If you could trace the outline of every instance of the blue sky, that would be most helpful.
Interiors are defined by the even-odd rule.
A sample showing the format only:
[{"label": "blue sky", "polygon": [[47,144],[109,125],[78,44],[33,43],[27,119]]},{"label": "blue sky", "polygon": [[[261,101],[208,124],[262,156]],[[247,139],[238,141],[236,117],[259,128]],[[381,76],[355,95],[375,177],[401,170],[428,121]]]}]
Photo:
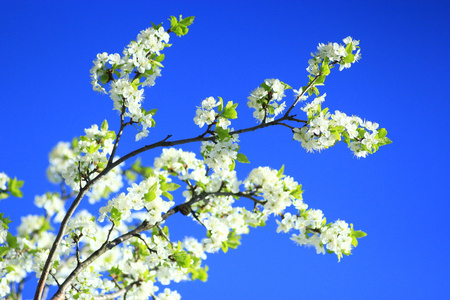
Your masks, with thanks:
[{"label": "blue sky", "polygon": [[[449,4],[444,1],[229,1],[173,1],[169,3],[148,1],[1,1],[0,6],[0,38],[2,47],[1,98],[0,170],[25,181],[23,199],[10,198],[0,202],[0,211],[15,221],[11,226],[18,225],[20,216],[41,212],[33,206],[34,196],[59,190],[45,178],[49,151],[60,141],[66,141],[83,134],[83,129],[107,119],[113,128],[119,121],[109,98],[92,91],[89,76],[92,61],[99,52],[118,52],[143,29],[154,23],[165,22],[170,15],[196,16],[188,36],[171,38],[172,47],[166,50],[165,67],[155,86],[146,91],[145,108],[158,108],[157,126],[146,140],[134,143],[134,131],[127,130],[119,156],[171,134],[177,139],[197,135],[201,132],[193,122],[195,106],[208,96],[220,96],[238,103],[239,118],[233,125],[236,129],[255,125],[246,104],[249,93],[266,78],[277,78],[297,88],[305,84],[307,61],[319,42],[339,42],[349,35],[361,41],[362,59],[349,70],[332,72],[321,91],[327,92],[326,107],[377,122],[388,130],[388,137],[395,143],[381,148],[376,155],[357,160],[343,143],[321,153],[307,154],[287,131],[273,128],[240,136],[241,150],[251,161],[251,166],[239,166],[240,177],[244,179],[250,167],[267,166],[278,168],[284,164],[286,173],[304,185],[304,201],[312,207],[322,209],[329,220],[343,219],[368,233],[350,257],[344,257],[339,264],[334,255],[316,255],[314,250],[297,246],[284,234],[276,234],[274,219],[266,227],[252,230],[236,251],[208,256],[209,278],[208,283],[196,282],[181,283],[173,287],[188,299],[444,299],[450,293],[447,249],[449,245],[449,132],[450,94],[448,88]],[[180,238],[199,228],[184,223],[177,215],[169,224]],[[143,154],[144,163],[152,164],[160,149]],[[27,294],[32,295],[34,286],[32,281],[26,286]],[[182,148],[198,152],[199,144]]]}]

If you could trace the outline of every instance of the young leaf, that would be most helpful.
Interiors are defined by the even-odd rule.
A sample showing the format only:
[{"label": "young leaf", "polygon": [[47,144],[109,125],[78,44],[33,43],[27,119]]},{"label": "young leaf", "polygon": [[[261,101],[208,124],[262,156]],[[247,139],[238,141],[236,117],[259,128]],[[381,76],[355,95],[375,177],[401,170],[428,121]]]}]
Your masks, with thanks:
[{"label": "young leaf", "polygon": [[228,119],[235,119],[237,118],[237,114],[236,110],[235,110],[238,104],[233,104],[233,101],[229,101],[226,106],[223,112],[223,116]]},{"label": "young leaf", "polygon": [[218,97],[218,98],[220,102],[220,104],[218,106],[218,112],[221,113],[223,109],[223,101],[222,97]]},{"label": "young leaf", "polygon": [[284,163],[279,170],[277,174],[278,179],[279,178],[283,178],[284,177],[283,172],[284,174]]},{"label": "young leaf", "polygon": [[222,251],[225,253],[227,253],[228,249],[228,243],[225,241],[223,241],[221,247]]},{"label": "young leaf", "polygon": [[17,237],[13,236],[10,232],[7,232],[6,240],[9,247],[12,248],[16,248],[17,246]]},{"label": "young leaf", "polygon": [[101,126],[101,130],[103,131],[107,131],[108,129],[108,123],[106,119],[105,119],[102,124]]},{"label": "young leaf", "polygon": [[352,63],[354,60],[354,55],[350,53],[351,54],[349,54],[344,58],[344,62],[348,63]]},{"label": "young leaf", "polygon": [[232,160],[231,164],[229,166],[229,170],[232,171],[235,169],[235,160]]},{"label": "young leaf", "polygon": [[229,132],[229,130],[227,129],[223,129],[222,127],[216,126],[215,131],[216,132],[218,136],[220,141],[222,141],[230,137]]},{"label": "young leaf", "polygon": [[119,226],[120,225],[121,217],[122,213],[115,207],[112,207],[111,212],[111,219],[112,219],[115,226]]},{"label": "young leaf", "polygon": [[193,16],[187,17],[183,19],[182,20],[180,15],[180,21],[179,23],[187,27],[188,26],[190,26],[193,22],[195,17]]},{"label": "young leaf", "polygon": [[377,134],[378,138],[384,138],[387,134],[387,130],[384,128],[380,128],[382,129],[379,129]]},{"label": "young leaf", "polygon": [[244,154],[240,153],[238,153],[237,156],[237,158],[236,158],[238,162],[243,163],[250,163],[248,159]]},{"label": "young leaf", "polygon": [[23,181],[19,181],[15,178],[8,181],[8,188],[12,195],[16,197],[22,198],[23,197],[23,193],[18,189],[21,187],[22,187],[24,182]]},{"label": "young leaf", "polygon": [[162,195],[169,199],[171,202],[173,199],[173,195],[167,192],[168,191],[163,191],[165,192],[162,192]]}]

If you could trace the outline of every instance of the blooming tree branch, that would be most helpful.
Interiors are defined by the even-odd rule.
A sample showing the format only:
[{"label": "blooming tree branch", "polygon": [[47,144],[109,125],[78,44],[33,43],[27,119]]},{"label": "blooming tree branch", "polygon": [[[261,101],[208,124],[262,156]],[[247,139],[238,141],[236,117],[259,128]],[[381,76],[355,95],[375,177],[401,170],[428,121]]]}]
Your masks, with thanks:
[{"label": "blooming tree branch", "polygon": [[[41,299],[50,286],[57,286],[53,299],[146,299],[180,299],[180,294],[168,288],[157,294],[159,286],[186,280],[206,280],[208,268],[202,264],[209,254],[239,247],[241,235],[249,233],[250,227],[263,226],[272,215],[278,224],[277,232],[292,232],[291,239],[298,244],[314,247],[317,253],[334,253],[339,260],[350,253],[364,233],[342,220],[328,222],[320,209],[311,208],[303,201],[302,186],[291,177],[284,174],[284,166],[277,170],[266,167],[255,167],[244,180],[239,180],[235,169],[236,163],[250,163],[246,155],[239,150],[239,135],[272,126],[286,127],[308,152],[321,151],[343,141],[358,159],[374,153],[382,146],[391,143],[384,128],[375,123],[322,107],[326,94],[320,94],[319,89],[333,68],[339,65],[339,71],[348,68],[360,59],[359,41],[349,37],[338,43],[320,44],[308,63],[308,83],[294,91],[294,98],[290,106],[283,100],[291,86],[277,79],[267,79],[249,94],[247,105],[253,110],[253,116],[259,124],[235,130],[231,125],[238,116],[236,103],[208,96],[195,111],[194,123],[205,130],[197,136],[175,140],[170,133],[164,139],[146,145],[120,157],[116,156],[125,128],[130,125],[137,128],[136,140],[145,139],[156,125],[154,118],[158,110],[143,108],[144,88],[153,86],[157,77],[161,76],[162,63],[171,33],[182,36],[187,34],[195,17],[170,17],[170,28],[166,31],[160,23],[142,31],[120,54],[99,53],[94,61],[91,73],[93,90],[109,95],[119,115],[120,125],[117,132],[110,130],[106,119],[100,126],[93,125],[71,143],[61,142],[50,152],[49,181],[61,185],[61,193],[48,193],[36,197],[35,204],[45,210],[45,216],[34,215],[23,218],[16,237],[8,231],[9,218],[0,215],[0,297],[9,296],[20,298],[26,274],[33,272],[40,278],[35,294],[35,300]],[[170,238],[169,226],[163,226],[167,219],[178,212],[203,226],[206,232],[202,239],[187,237],[181,242]],[[21,197],[23,182],[0,173],[0,200],[10,196]],[[138,159],[125,170],[123,164],[141,153],[162,147],[162,154],[155,158],[153,166],[144,166]],[[101,201],[102,206],[95,215],[84,209],[75,214],[83,199],[92,204]],[[173,146],[199,142],[201,158]],[[60,224],[56,236],[51,227],[51,222]],[[65,212],[64,203],[73,198],[70,208]],[[302,101],[304,105],[294,114],[294,110]],[[112,224],[103,226],[105,219]],[[297,116],[303,111],[305,118]],[[129,186],[124,188],[124,178]]]}]

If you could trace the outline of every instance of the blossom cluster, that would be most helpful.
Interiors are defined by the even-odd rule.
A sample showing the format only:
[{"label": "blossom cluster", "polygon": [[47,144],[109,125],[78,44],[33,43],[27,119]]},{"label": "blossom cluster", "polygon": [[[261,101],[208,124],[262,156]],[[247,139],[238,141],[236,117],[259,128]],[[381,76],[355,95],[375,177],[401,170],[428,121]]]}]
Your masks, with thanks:
[{"label": "blossom cluster", "polygon": [[[344,39],[343,38],[344,45],[336,43],[327,43],[329,44],[319,43],[316,53],[311,53],[312,58],[308,62],[309,66],[307,67],[307,71],[313,76],[318,76],[324,72],[329,74],[329,63],[339,63],[339,70],[343,70],[345,68],[350,68],[352,63],[357,62],[361,58],[359,46],[359,41],[353,39],[350,36]],[[355,54],[353,52],[356,50]]]},{"label": "blossom cluster", "polygon": [[173,206],[174,202],[170,201],[166,201],[161,198],[162,194],[159,181],[156,177],[149,177],[138,184],[134,183],[127,189],[128,193],[121,193],[116,197],[108,201],[108,204],[100,209],[100,221],[104,220],[105,217],[109,215],[111,219],[117,222],[121,220],[128,220],[131,216],[131,210],[139,211],[145,208],[148,214],[147,219],[151,224],[155,224],[161,221],[161,214],[167,212],[168,209]]},{"label": "blossom cluster", "polygon": [[344,255],[349,255],[352,248],[352,233],[348,224],[344,221],[339,220],[333,223],[325,224],[326,221],[321,210],[313,209],[306,210],[301,210],[301,214],[293,215],[290,213],[286,213],[282,215],[282,221],[277,221],[278,225],[277,232],[288,232],[293,229],[300,232],[297,234],[292,234],[291,239],[300,245],[314,246],[317,253],[325,254],[325,250],[332,253],[335,253],[339,259]]},{"label": "blossom cluster", "polygon": [[388,144],[391,142],[386,136],[387,132],[384,128],[377,130],[379,126],[377,123],[363,120],[355,116],[348,116],[344,113],[337,111],[332,115],[328,110],[328,108],[322,109],[321,105],[324,101],[326,94],[315,98],[312,102],[305,105],[302,110],[307,113],[308,121],[302,128],[293,128],[294,134],[294,139],[300,141],[302,145],[308,152],[319,151],[326,149],[332,146],[343,138],[356,157],[364,157],[377,151],[380,146]]},{"label": "blossom cluster", "polygon": [[202,142],[201,151],[202,154],[205,159],[205,163],[210,167],[215,170],[226,169],[233,168],[234,162],[237,158],[239,148],[238,141],[238,135],[234,135],[226,139],[212,142],[208,141]]},{"label": "blossom cluster", "polygon": [[226,130],[231,123],[229,119],[233,119],[237,118],[237,114],[235,110],[238,104],[234,104],[230,100],[224,108],[223,103],[223,99],[219,96],[217,101],[214,97],[208,97],[202,101],[201,106],[197,107],[196,114],[194,118],[194,123],[198,125],[201,129],[205,125],[211,125],[216,124],[222,131]]},{"label": "blossom cluster", "polygon": [[[73,191],[77,191],[87,182],[97,175],[106,167],[113,148],[113,142],[115,138],[115,131],[109,131],[106,120],[99,129],[97,125],[93,125],[89,128],[85,130],[85,136],[75,139],[72,144],[65,142],[60,142],[54,147],[50,153],[49,158],[50,165],[47,169],[47,176],[49,180],[54,183],[61,183],[63,180]],[[106,175],[99,179],[98,183],[93,187],[89,193],[89,200],[91,204],[97,202],[102,198],[108,197],[111,193],[119,191],[123,187],[121,169],[119,165]]]},{"label": "blossom cluster", "polygon": [[35,271],[35,267],[34,260],[39,251],[50,248],[55,237],[53,233],[49,232],[50,227],[49,223],[44,216],[30,215],[21,218],[21,223],[17,229],[18,235],[17,237],[8,232],[8,225],[11,221],[7,218],[3,217],[3,213],[0,214],[0,245],[2,245],[0,253],[1,257],[0,264],[0,297],[4,297],[11,292],[10,283],[19,283],[31,272]]},{"label": "blossom cluster", "polygon": [[35,200],[34,203],[36,207],[43,208],[45,209],[47,217],[54,217],[54,222],[59,222],[63,219],[66,212],[64,206],[64,202],[58,193],[52,193],[48,192],[41,196],[35,196]]},{"label": "blossom cluster", "polygon": [[[142,87],[154,85],[156,77],[161,76],[161,62],[164,58],[164,55],[160,53],[164,48],[168,46],[169,35],[161,25],[141,31],[137,36],[136,41],[132,41],[123,51],[122,56],[118,54],[99,53],[91,70],[91,74],[93,89],[97,91],[109,94],[114,104],[114,109],[125,117],[129,117],[131,122],[140,124],[141,128],[136,136],[137,141],[149,135],[148,128],[154,127],[154,122],[153,118],[155,111],[147,111],[141,107],[144,99],[144,92]],[[105,88],[105,85],[111,81],[109,93]],[[134,73],[134,77],[129,76]]]},{"label": "blossom cluster", "polygon": [[197,124],[201,129],[205,124],[209,125],[214,124],[212,123],[216,120],[217,112],[213,109],[221,104],[212,97],[209,97],[202,101],[201,106],[202,107],[198,107],[196,111],[196,115],[194,119],[195,124]]},{"label": "blossom cluster", "polygon": [[285,102],[280,102],[285,96],[285,89],[291,89],[291,87],[277,79],[266,79],[261,85],[251,92],[247,103],[248,107],[255,109],[252,116],[260,122],[269,122],[274,120],[276,116],[282,113],[286,106]]},{"label": "blossom cluster", "polygon": [[161,25],[158,29],[152,28],[148,28],[140,32],[135,41],[133,41],[123,50],[122,57],[119,53],[109,54],[105,52],[97,54],[97,59],[93,61],[94,66],[91,69],[91,77],[94,90],[105,93],[107,92],[103,85],[113,78],[112,73],[120,77],[127,78],[134,71],[147,75],[142,86],[153,86],[156,76],[159,76],[160,66],[158,59],[155,59],[166,46],[170,37]]}]

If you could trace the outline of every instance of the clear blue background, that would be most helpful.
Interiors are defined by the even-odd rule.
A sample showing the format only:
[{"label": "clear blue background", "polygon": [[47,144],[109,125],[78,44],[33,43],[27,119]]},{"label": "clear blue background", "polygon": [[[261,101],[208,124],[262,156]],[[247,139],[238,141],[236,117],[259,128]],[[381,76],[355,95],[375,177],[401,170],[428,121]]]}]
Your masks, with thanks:
[{"label": "clear blue background", "polygon": [[[325,104],[333,111],[338,110],[377,122],[388,130],[388,135],[394,142],[368,158],[357,160],[343,143],[321,153],[307,154],[286,128],[271,128],[241,135],[241,148],[255,167],[260,165],[278,168],[285,163],[285,172],[304,185],[304,200],[312,207],[322,209],[329,220],[343,219],[368,233],[351,257],[344,257],[339,264],[334,255],[316,255],[314,250],[296,246],[286,234],[276,234],[274,219],[264,228],[256,229],[242,239],[242,244],[237,250],[208,256],[206,263],[210,269],[208,283],[188,282],[173,286],[186,299],[444,299],[450,297],[449,245],[449,95],[449,4],[445,1],[124,1],[0,1],[1,101],[0,170],[25,181],[23,199],[10,198],[0,202],[0,211],[11,217],[17,227],[21,215],[43,212],[33,206],[34,196],[59,189],[45,178],[49,151],[61,140],[66,141],[83,134],[83,129],[107,119],[115,129],[119,122],[109,97],[92,92],[89,75],[92,62],[98,52],[120,52],[129,41],[153,22],[165,22],[170,15],[196,16],[188,36],[181,38],[171,36],[172,47],[167,49],[162,76],[154,87],[146,91],[145,108],[158,108],[157,126],[146,140],[134,143],[134,129],[127,129],[119,155],[172,134],[174,139],[190,137],[201,132],[193,122],[195,107],[207,96],[219,96],[238,103],[239,118],[233,126],[241,129],[255,124],[246,103],[249,92],[267,78],[278,78],[297,88],[305,84],[307,61],[319,42],[339,42],[348,35],[361,40],[362,59],[349,70],[332,72],[321,91],[328,94]],[[181,238],[198,229],[179,215],[168,221],[173,228],[173,236]],[[152,165],[154,157],[161,152],[157,149],[142,155],[143,161]],[[35,279],[27,282],[25,299],[33,296]],[[241,165],[238,170],[243,180],[250,167]],[[197,151],[199,144],[183,148]]]}]

